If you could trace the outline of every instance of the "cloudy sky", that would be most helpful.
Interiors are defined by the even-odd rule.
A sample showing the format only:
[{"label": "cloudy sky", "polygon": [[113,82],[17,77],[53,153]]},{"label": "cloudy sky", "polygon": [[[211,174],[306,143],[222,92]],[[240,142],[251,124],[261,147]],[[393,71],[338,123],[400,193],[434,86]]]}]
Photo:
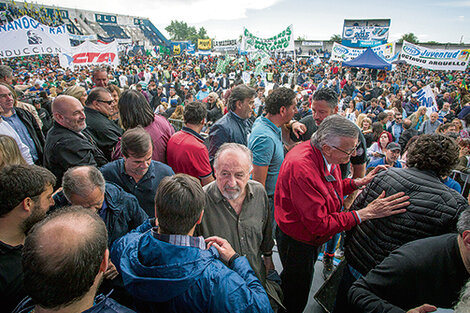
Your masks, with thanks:
[{"label": "cloudy sky", "polygon": [[399,39],[403,33],[413,32],[421,42],[429,41],[450,42],[457,43],[462,41],[470,44],[470,1],[422,0],[407,1],[399,0],[390,1],[344,0],[229,0],[100,0],[37,0],[38,3],[90,10],[144,17],[149,18],[156,27],[166,35],[164,29],[173,20],[184,21],[197,28],[204,27],[210,37],[218,40],[235,39],[240,36],[244,26],[259,37],[269,37],[281,31],[292,23],[294,27],[294,38],[301,37],[312,40],[321,40],[328,39],[334,34],[341,34],[344,19],[377,18],[391,18],[390,41]]}]

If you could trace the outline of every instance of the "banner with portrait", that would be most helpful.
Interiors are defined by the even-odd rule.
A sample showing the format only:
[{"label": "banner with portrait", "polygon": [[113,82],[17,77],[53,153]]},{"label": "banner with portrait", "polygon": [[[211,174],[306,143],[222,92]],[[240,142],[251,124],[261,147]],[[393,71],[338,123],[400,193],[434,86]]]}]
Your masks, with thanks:
[{"label": "banner with portrait", "polygon": [[35,55],[40,54],[59,54],[65,52],[70,51],[71,47],[69,38],[69,34],[66,28],[65,24],[57,27],[50,27],[39,22],[28,16],[24,16],[18,19],[0,26],[0,58],[4,58]]}]

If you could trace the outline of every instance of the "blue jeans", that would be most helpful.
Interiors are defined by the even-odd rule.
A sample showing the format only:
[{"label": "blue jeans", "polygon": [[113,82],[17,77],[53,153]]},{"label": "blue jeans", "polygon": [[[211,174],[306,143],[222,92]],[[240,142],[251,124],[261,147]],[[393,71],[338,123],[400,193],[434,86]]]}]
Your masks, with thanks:
[{"label": "blue jeans", "polygon": [[324,252],[325,254],[334,255],[337,244],[341,237],[341,233],[336,233],[331,239],[325,243],[325,248]]}]

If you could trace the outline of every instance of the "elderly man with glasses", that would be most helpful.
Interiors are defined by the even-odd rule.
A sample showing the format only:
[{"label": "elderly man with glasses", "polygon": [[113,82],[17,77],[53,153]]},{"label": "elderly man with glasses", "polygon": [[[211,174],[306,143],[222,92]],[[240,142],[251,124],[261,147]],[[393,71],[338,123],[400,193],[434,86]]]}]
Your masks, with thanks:
[{"label": "elderly man with glasses", "polygon": [[107,89],[101,87],[97,87],[91,90],[86,101],[85,114],[86,116],[87,130],[93,137],[99,149],[100,148],[109,162],[111,159],[111,154],[113,149],[124,132],[116,123],[109,119],[109,117],[112,113],[112,107],[114,100],[111,94]]},{"label": "elderly man with glasses", "polygon": [[403,193],[381,195],[361,211],[349,212],[340,212],[344,196],[369,183],[377,172],[385,167],[379,166],[364,178],[342,179],[339,164],[347,163],[357,152],[359,130],[355,124],[340,115],[332,115],[325,118],[310,140],[298,145],[286,155],[278,177],[275,194],[275,217],[278,227],[276,234],[279,252],[283,268],[281,275],[285,306],[288,312],[302,312],[307,302],[319,248],[335,234],[353,227],[367,220],[405,212],[405,208],[409,203]]}]

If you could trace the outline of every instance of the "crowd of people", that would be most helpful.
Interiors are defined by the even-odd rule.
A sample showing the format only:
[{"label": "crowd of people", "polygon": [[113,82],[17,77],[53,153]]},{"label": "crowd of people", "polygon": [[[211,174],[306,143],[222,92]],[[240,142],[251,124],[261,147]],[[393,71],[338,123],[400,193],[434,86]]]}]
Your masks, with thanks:
[{"label": "crowd of people", "polygon": [[[140,55],[132,57],[123,56],[117,69],[99,67],[62,70],[55,56],[41,56],[3,60],[0,70],[0,297],[5,311],[108,312],[303,312],[308,301],[317,258],[322,255],[322,275],[326,282],[334,270],[334,258],[346,261],[338,288],[329,289],[334,302],[334,312],[430,312],[438,308],[455,308],[459,312],[469,312],[467,282],[470,278],[470,210],[467,198],[470,169],[470,97],[467,88],[470,72],[431,71],[402,64],[391,72],[346,68],[335,62],[316,64],[287,57],[273,58],[261,74],[256,72],[257,62],[246,57],[234,58],[221,73],[216,67],[220,57],[170,56],[153,57]],[[420,104],[417,91],[430,84],[438,106],[433,110]],[[274,268],[273,249],[278,252],[283,270]]]}]

